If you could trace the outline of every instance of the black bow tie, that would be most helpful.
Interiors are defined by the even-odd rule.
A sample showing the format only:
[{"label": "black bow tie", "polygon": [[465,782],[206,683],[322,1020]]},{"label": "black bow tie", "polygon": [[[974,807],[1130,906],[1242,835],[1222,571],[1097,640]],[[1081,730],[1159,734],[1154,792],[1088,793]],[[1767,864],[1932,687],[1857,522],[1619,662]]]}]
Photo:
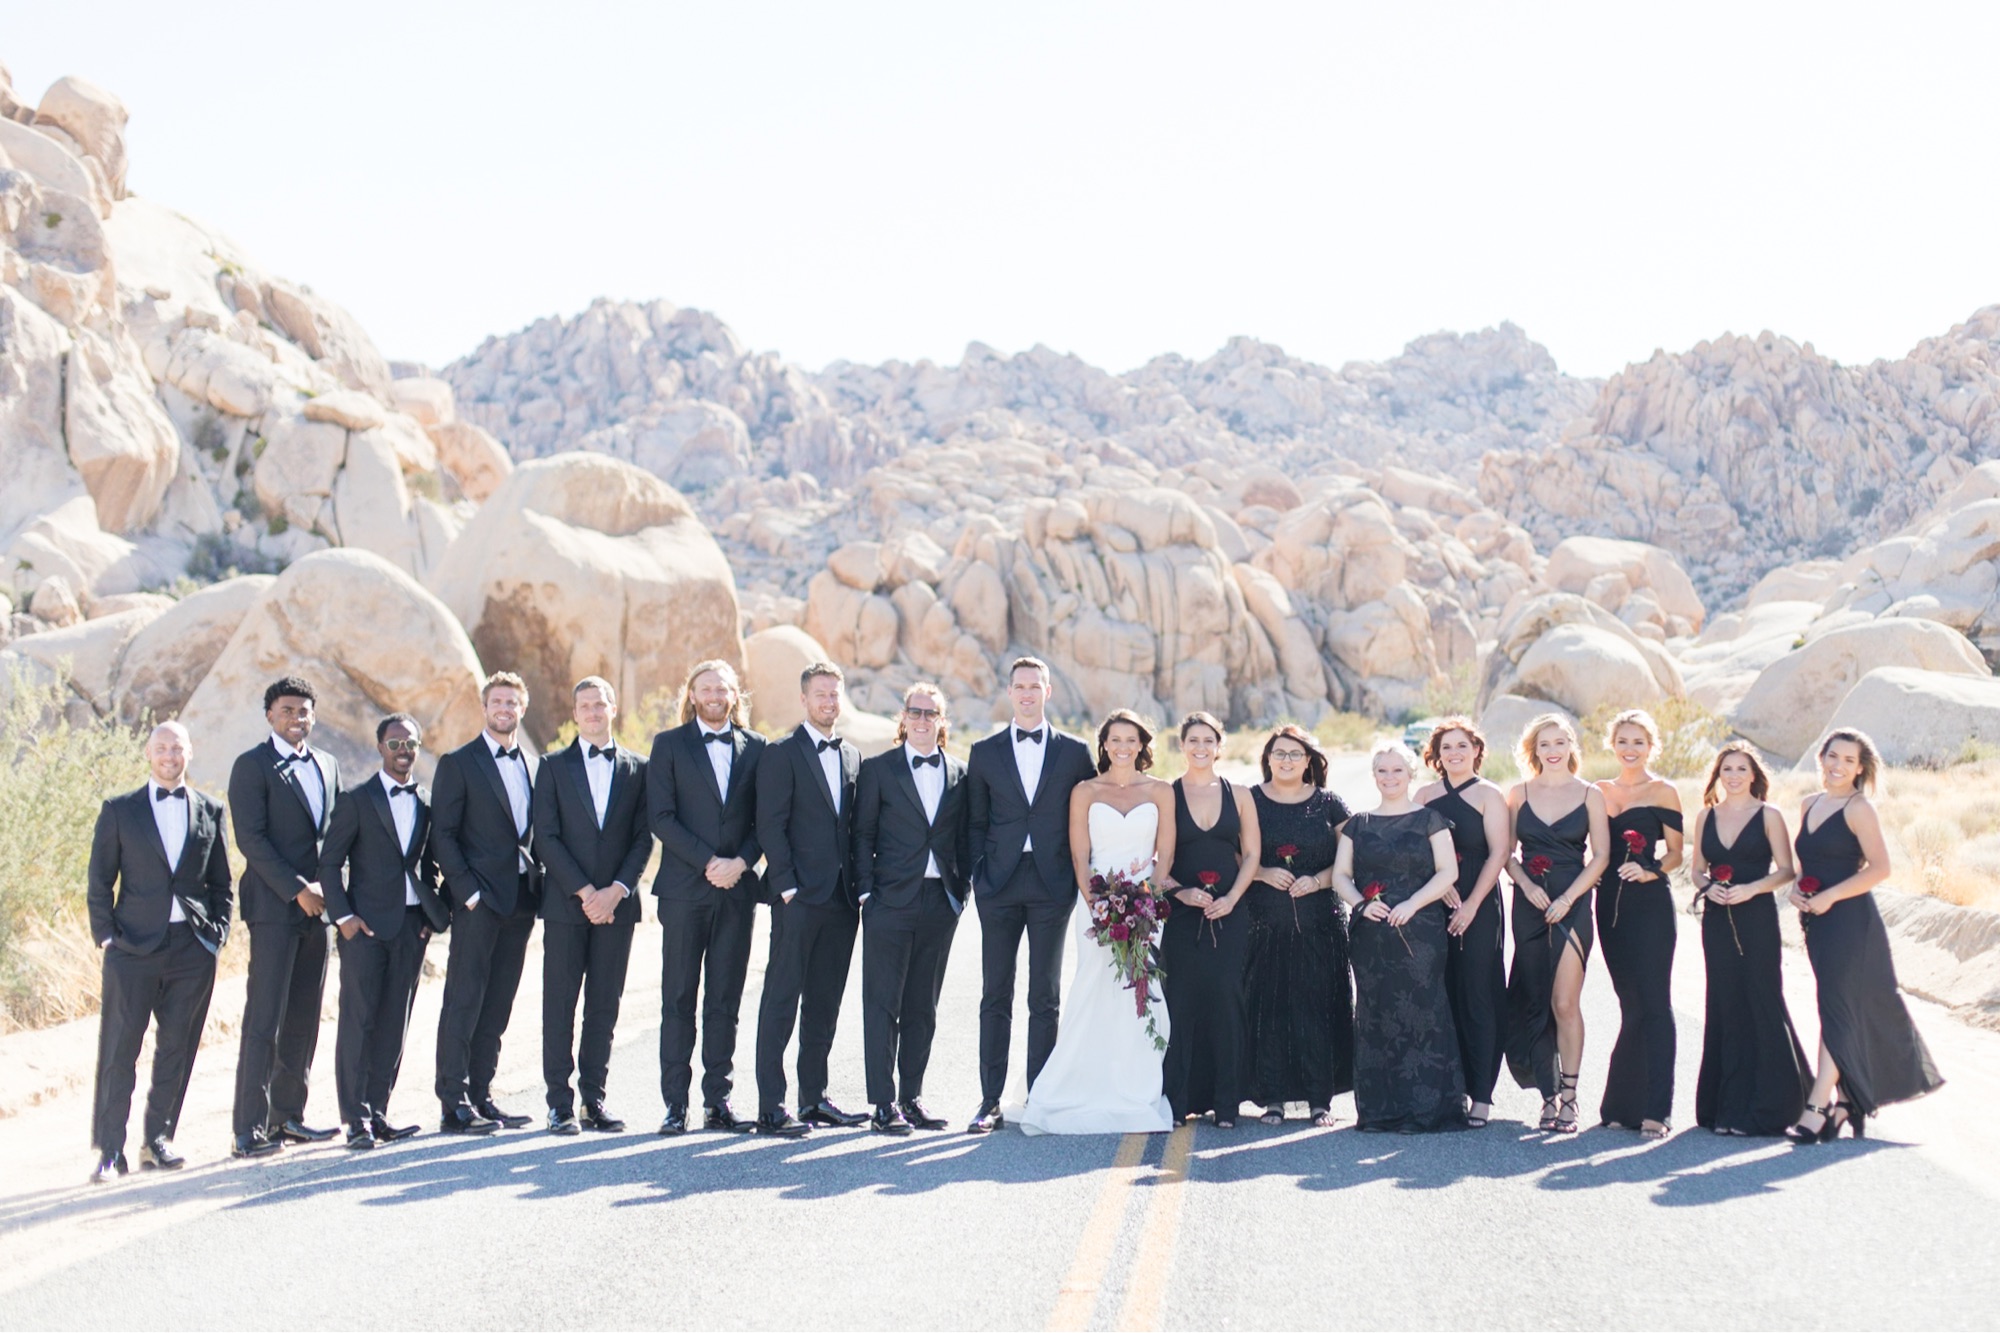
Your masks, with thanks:
[{"label": "black bow tie", "polygon": [[400,785],[391,785],[390,796],[414,796],[418,787],[415,783]]},{"label": "black bow tie", "polygon": [[156,788],[154,795],[156,802],[174,799],[187,800],[187,791],[184,786],[174,789]]},{"label": "black bow tie", "polygon": [[935,752],[929,755],[912,755],[911,762],[913,767],[919,768],[927,766],[942,766],[942,754]]},{"label": "black bow tie", "polygon": [[509,759],[518,760],[522,757],[519,747],[511,748],[502,747],[497,750],[495,755],[496,759]]},{"label": "black bow tie", "polygon": [[601,748],[593,744],[588,746],[587,754],[588,758],[595,759],[601,757],[609,759],[615,755],[616,747],[615,742],[607,747]]},{"label": "black bow tie", "polygon": [[1015,743],[1027,742],[1041,744],[1044,738],[1041,730],[1029,731],[1024,731],[1017,728],[1014,733]]},{"label": "black bow tie", "polygon": [[704,744],[731,744],[733,740],[733,731],[727,729],[720,732],[703,732]]},{"label": "black bow tie", "polygon": [[308,761],[310,757],[309,753],[305,754],[286,752],[280,752],[277,763],[281,766],[297,763],[303,763]]},{"label": "black bow tie", "polygon": [[823,753],[830,750],[837,750],[842,742],[838,737],[828,740],[816,740],[816,748],[818,752]]}]

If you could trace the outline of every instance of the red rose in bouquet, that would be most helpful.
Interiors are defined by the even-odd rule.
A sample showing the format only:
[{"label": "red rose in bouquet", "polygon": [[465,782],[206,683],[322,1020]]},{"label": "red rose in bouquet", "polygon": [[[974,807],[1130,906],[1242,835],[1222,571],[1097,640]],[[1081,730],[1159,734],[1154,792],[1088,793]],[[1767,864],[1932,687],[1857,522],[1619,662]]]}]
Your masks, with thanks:
[{"label": "red rose in bouquet", "polygon": [[[1798,879],[1795,886],[1800,895],[1809,901],[1824,887],[1817,877],[1805,876]],[[1800,914],[1800,922],[1802,929],[1808,929],[1812,913],[1802,910]]]},{"label": "red rose in bouquet", "polygon": [[[1710,866],[1709,877],[1712,883],[1728,885],[1733,881],[1733,867],[1726,864]],[[1733,919],[1733,908],[1725,903],[1725,908],[1737,952],[1742,956],[1743,951],[1738,932]],[[1709,901],[1704,894],[1703,901],[1705,905]]]}]

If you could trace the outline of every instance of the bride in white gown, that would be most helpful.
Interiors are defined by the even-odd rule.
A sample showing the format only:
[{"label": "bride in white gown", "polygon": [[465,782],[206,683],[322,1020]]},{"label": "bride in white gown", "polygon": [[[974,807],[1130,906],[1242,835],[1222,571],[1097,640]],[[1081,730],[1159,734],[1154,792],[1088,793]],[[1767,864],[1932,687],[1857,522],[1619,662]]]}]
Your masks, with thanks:
[{"label": "bride in white gown", "polygon": [[[1062,996],[1058,1042],[1031,1087],[1018,1123],[1027,1134],[1084,1134],[1170,1131],[1170,1107],[1162,1091],[1162,1056],[1130,991],[1114,972],[1111,950],[1090,939],[1090,875],[1124,872],[1136,878],[1155,878],[1172,864],[1175,829],[1172,785],[1144,773],[1151,765],[1151,732],[1135,714],[1119,709],[1099,729],[1099,778],[1078,785],[1071,796],[1071,845],[1082,890],[1071,921],[1072,968]],[[1147,1009],[1162,1042],[1168,1037],[1167,1009],[1156,989]]]}]

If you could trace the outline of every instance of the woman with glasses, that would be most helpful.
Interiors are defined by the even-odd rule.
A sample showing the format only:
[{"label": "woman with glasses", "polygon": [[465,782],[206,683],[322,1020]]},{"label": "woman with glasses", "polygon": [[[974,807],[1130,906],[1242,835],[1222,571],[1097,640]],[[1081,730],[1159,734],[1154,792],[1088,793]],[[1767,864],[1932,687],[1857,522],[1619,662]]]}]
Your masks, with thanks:
[{"label": "woman with glasses", "polygon": [[1275,731],[1262,749],[1263,782],[1251,793],[1259,832],[1260,863],[1243,903],[1248,918],[1246,976],[1250,1024],[1248,1098],[1264,1107],[1263,1123],[1282,1124],[1287,1102],[1305,1102],[1315,1125],[1330,1126],[1332,1097],[1352,1089],[1353,1024],[1347,929],[1330,889],[1340,830],[1350,816],[1344,801],[1324,788],[1328,760],[1306,731],[1288,724]]}]

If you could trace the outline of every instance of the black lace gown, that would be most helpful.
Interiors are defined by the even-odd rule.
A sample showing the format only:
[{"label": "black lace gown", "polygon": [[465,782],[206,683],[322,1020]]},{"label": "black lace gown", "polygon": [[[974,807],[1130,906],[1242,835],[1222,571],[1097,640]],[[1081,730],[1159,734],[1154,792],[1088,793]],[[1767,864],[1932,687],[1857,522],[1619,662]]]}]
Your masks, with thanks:
[{"label": "black lace gown", "polygon": [[[1823,914],[1804,916],[1806,947],[1816,977],[1822,1040],[1838,1068],[1840,1094],[1860,1115],[1872,1114],[1882,1106],[1922,1096],[1943,1083],[1900,995],[1886,929],[1871,892],[1837,902]],[[1794,842],[1802,881],[1816,878],[1822,887],[1833,888],[1857,872],[1864,859],[1859,841],[1849,827],[1844,808],[1827,816],[1818,829],[1809,829],[1811,809]]]},{"label": "black lace gown", "polygon": [[[1451,941],[1446,956],[1445,985],[1454,1021],[1467,1095],[1477,1104],[1491,1104],[1503,1061],[1507,985],[1502,898],[1497,884],[1481,904],[1466,932]],[[1482,814],[1464,798],[1463,791],[1477,781],[1476,777],[1455,789],[1446,780],[1444,792],[1429,805],[1450,822],[1458,864],[1457,893],[1469,901],[1490,852]]]},{"label": "black lace gown", "polygon": [[[1351,923],[1351,952],[1355,983],[1354,1088],[1358,1129],[1422,1133],[1463,1126],[1465,1086],[1451,1006],[1444,984],[1450,940],[1447,910],[1440,901],[1423,908],[1401,929],[1354,912]],[[1435,809],[1424,807],[1401,815],[1359,814],[1348,823],[1354,885],[1365,893],[1371,884],[1382,885],[1381,901],[1393,907],[1420,891],[1436,872],[1430,836],[1450,829],[1450,822]]]},{"label": "black lace gown", "polygon": [[[1666,829],[1682,830],[1681,812],[1658,806],[1636,806],[1609,820],[1613,860],[1596,893],[1596,922],[1605,966],[1620,1002],[1621,1026],[1612,1054],[1599,1116],[1603,1122],[1637,1129],[1645,1120],[1667,1123],[1672,1112],[1677,1036],[1671,998],[1671,979],[1678,929],[1670,883],[1659,867],[1658,850]],[[1651,881],[1629,882],[1617,878],[1617,869],[1629,861],[1660,877]]]},{"label": "black lace gown", "polygon": [[[1295,1101],[1322,1109],[1353,1086],[1353,1011],[1347,926],[1330,889],[1296,899],[1260,881],[1250,886],[1238,911],[1247,910],[1246,982],[1250,1025],[1246,1098],[1265,1108]],[[1350,813],[1339,796],[1319,789],[1297,804],[1277,803],[1255,788],[1263,866],[1285,866],[1298,874],[1317,874],[1332,865],[1337,847],[1337,828]],[[1287,845],[1294,849],[1289,859],[1278,850]]]},{"label": "black lace gown", "polygon": [[[1762,893],[1743,903],[1722,907],[1703,899],[1702,931],[1706,984],[1703,1044],[1695,1097],[1696,1123],[1705,1128],[1755,1136],[1777,1136],[1800,1118],[1813,1080],[1810,1062],[1793,1026],[1783,994],[1782,943],[1776,894]],[[1726,866],[1730,883],[1748,885],[1769,876],[1774,858],[1761,808],[1730,845],[1723,844],[1714,808],[1704,822],[1700,850],[1713,878]]]},{"label": "black lace gown", "polygon": [[[1191,1114],[1211,1112],[1220,1120],[1235,1120],[1244,1097],[1246,1036],[1245,965],[1249,930],[1248,915],[1241,902],[1230,914],[1215,920],[1177,900],[1162,930],[1159,952],[1171,1032],[1163,1063],[1163,1088],[1176,1123]],[[1175,783],[1177,836],[1172,876],[1183,888],[1206,888],[1219,899],[1231,891],[1240,867],[1242,824],[1232,784],[1221,780],[1221,813],[1214,827],[1205,830],[1194,822],[1181,781]],[[1202,883],[1203,873],[1215,877],[1212,886]]]},{"label": "black lace gown", "polygon": [[[1565,950],[1573,950],[1586,965],[1593,944],[1592,889],[1584,893],[1554,927],[1516,885],[1512,900],[1513,964],[1507,991],[1506,1054],[1509,1071],[1520,1087],[1537,1089],[1545,1099],[1555,1098],[1558,1087],[1558,1045],[1551,1000],[1557,967]],[[1586,797],[1552,824],[1544,823],[1524,796],[1516,823],[1521,862],[1533,875],[1536,858],[1545,858],[1550,866],[1536,877],[1552,900],[1566,891],[1585,866],[1589,827]]]}]

